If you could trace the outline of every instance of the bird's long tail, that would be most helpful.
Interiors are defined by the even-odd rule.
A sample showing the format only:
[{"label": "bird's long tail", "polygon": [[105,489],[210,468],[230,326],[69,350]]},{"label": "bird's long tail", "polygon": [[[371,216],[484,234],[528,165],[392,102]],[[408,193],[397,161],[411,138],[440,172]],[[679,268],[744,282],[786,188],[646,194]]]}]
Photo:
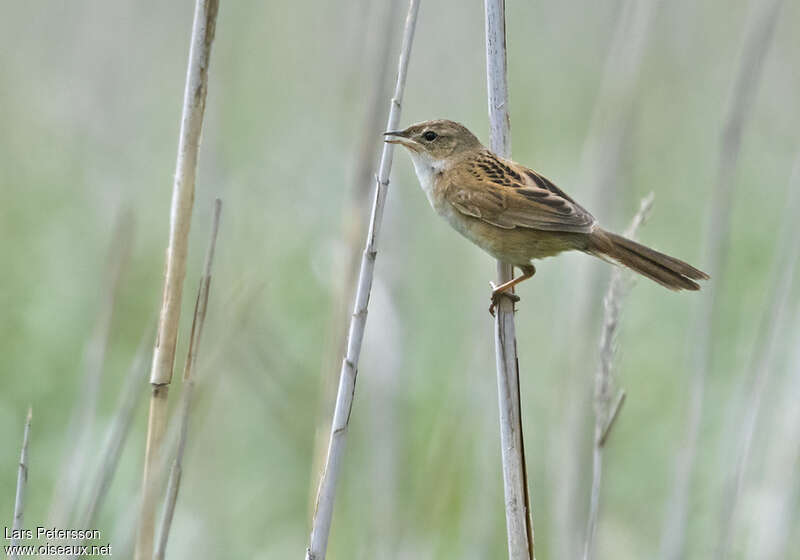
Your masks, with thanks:
[{"label": "bird's long tail", "polygon": [[619,235],[597,228],[589,237],[587,252],[606,260],[610,260],[625,266],[642,275],[672,290],[700,290],[700,285],[694,280],[706,280],[710,278],[707,274],[678,259],[659,252]]}]

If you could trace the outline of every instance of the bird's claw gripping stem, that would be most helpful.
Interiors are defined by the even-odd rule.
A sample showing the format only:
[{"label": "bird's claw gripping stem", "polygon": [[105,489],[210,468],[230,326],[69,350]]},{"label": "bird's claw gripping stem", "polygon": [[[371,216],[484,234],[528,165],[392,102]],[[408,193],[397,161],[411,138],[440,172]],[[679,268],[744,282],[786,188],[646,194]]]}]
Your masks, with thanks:
[{"label": "bird's claw gripping stem", "polygon": [[491,303],[489,307],[489,312],[494,318],[496,306],[499,304],[500,298],[505,297],[511,300],[512,304],[520,301],[520,297],[512,292],[513,287],[497,286],[490,281],[490,285],[492,289],[491,298]]}]

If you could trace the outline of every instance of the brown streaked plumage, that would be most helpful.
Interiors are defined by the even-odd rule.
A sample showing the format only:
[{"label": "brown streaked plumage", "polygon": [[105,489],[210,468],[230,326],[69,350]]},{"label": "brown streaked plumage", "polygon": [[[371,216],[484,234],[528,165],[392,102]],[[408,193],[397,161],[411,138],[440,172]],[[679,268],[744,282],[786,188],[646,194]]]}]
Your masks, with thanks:
[{"label": "brown streaked plumage", "polygon": [[590,213],[545,177],[530,169],[491,153],[464,125],[448,120],[435,120],[415,124],[401,131],[386,132],[387,142],[400,144],[408,149],[421,185],[435,211],[447,220],[453,228],[494,257],[520,268],[522,276],[495,288],[493,298],[533,275],[535,271],[532,260],[556,255],[567,250],[577,250],[624,265],[672,290],[699,290],[696,280],[709,279],[708,275],[686,263],[601,228]]}]

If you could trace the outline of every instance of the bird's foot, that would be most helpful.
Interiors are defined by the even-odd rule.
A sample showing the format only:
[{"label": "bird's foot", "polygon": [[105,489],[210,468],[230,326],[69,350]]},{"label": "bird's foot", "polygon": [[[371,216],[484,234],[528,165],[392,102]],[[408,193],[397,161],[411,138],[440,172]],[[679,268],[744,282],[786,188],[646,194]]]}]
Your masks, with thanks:
[{"label": "bird's foot", "polygon": [[491,302],[489,308],[489,312],[494,318],[496,306],[499,304],[500,298],[505,297],[511,300],[513,304],[520,301],[520,297],[512,292],[513,287],[505,286],[497,286],[493,283],[489,282],[492,289],[491,297],[490,298]]}]

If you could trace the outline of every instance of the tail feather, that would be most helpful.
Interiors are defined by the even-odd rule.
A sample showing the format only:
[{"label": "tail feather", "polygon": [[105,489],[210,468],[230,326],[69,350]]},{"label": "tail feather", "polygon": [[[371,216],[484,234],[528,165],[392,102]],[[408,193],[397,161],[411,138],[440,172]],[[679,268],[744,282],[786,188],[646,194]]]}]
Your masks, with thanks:
[{"label": "tail feather", "polygon": [[685,262],[654,250],[624,237],[604,230],[599,229],[589,235],[588,252],[602,258],[607,258],[627,267],[640,274],[672,290],[700,290],[700,285],[694,280],[704,280],[709,279],[708,275]]}]

